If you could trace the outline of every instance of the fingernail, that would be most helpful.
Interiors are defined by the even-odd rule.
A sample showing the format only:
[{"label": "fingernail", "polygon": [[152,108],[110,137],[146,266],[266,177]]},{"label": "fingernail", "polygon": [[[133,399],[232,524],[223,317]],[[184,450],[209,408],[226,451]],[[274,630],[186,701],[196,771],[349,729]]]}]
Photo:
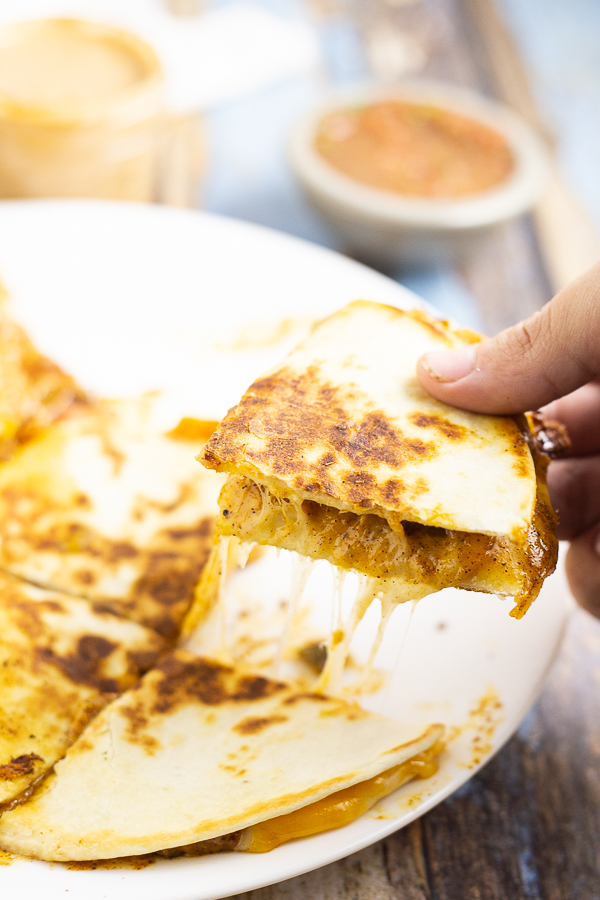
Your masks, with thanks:
[{"label": "fingernail", "polygon": [[453,350],[436,351],[425,354],[422,359],[422,363],[430,376],[434,379],[441,382],[455,382],[465,377],[471,373],[474,367],[476,346],[469,347]]},{"label": "fingernail", "polygon": [[596,554],[600,557],[600,530],[598,530],[594,538],[593,543],[593,547]]}]

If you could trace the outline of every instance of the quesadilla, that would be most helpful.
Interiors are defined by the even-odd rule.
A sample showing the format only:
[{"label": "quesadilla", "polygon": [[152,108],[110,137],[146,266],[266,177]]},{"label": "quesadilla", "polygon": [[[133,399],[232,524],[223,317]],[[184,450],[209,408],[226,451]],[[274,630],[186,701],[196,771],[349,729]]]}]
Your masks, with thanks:
[{"label": "quesadilla", "polygon": [[84,395],[71,377],[66,374],[53,362],[38,352],[24,331],[9,315],[6,292],[0,282],[0,383],[2,387],[0,394],[0,461],[9,458],[18,446],[28,440],[60,415],[76,400],[83,401]]},{"label": "quesadilla", "polygon": [[93,720],[27,804],[6,812],[0,819],[0,846],[7,851],[48,860],[92,860],[159,852],[169,855],[224,849],[267,850],[283,841],[346,824],[405,780],[434,774],[443,728],[433,724],[425,732],[321,694],[305,693],[284,683],[178,650],[166,657],[133,688],[109,705]]},{"label": "quesadilla", "polygon": [[295,551],[369,576],[369,596],[392,597],[395,602],[417,598],[449,586],[515,597],[512,616],[523,616],[557,561],[556,520],[545,485],[546,458],[537,448],[525,420],[476,414],[450,407],[434,399],[421,388],[415,374],[417,359],[427,351],[459,347],[482,339],[473,332],[456,330],[418,310],[408,311],[358,300],[317,325],[311,334],[283,363],[256,381],[221,423],[198,458],[206,467],[230,474],[220,496],[219,534]]},{"label": "quesadilla", "polygon": [[8,575],[0,575],[0,811],[16,799],[21,800],[31,786],[44,775],[63,754],[95,713],[117,693],[130,686],[152,665],[165,643],[155,632],[107,612],[95,612],[86,601],[34,587]]},{"label": "quesadilla", "polygon": [[33,583],[79,596],[152,628],[167,638],[175,637],[212,544],[212,531],[221,479],[201,470],[193,458],[203,445],[203,439],[184,440],[162,434],[153,424],[152,397],[133,401],[103,401],[75,411],[49,427],[0,468],[0,567]]}]

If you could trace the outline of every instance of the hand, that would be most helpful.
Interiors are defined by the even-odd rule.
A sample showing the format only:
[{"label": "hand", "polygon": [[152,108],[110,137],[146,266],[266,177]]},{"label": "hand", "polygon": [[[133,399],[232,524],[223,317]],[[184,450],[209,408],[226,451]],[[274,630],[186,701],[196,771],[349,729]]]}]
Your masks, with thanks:
[{"label": "hand", "polygon": [[547,474],[550,495],[560,517],[558,537],[572,541],[566,560],[567,577],[577,602],[600,618],[600,268],[598,264],[563,290],[537,314],[491,339],[460,350],[431,352],[420,359],[417,370],[422,385],[432,395],[448,404],[483,413],[516,414],[542,407],[546,416],[565,423],[573,445],[565,458],[551,463]]}]

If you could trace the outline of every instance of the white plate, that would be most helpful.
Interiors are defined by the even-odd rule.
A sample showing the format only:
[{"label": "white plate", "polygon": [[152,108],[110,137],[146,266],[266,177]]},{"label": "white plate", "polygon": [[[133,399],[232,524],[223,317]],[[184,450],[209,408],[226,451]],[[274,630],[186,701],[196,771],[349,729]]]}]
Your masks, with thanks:
[{"label": "white plate", "polygon": [[[0,203],[0,275],[13,296],[16,313],[42,349],[63,364],[89,388],[111,395],[158,388],[166,392],[165,417],[185,414],[218,418],[257,374],[273,362],[306,330],[307,322],[359,296],[398,305],[415,305],[416,298],[394,282],[337,254],[259,227],[208,215],[143,206],[82,201]],[[565,591],[560,574],[550,579],[524,621],[509,618],[509,604],[489,596],[452,592],[428,597],[418,605],[403,645],[392,691],[387,697],[388,711],[416,722],[442,721],[462,728],[433,780],[409,785],[350,826],[283,846],[265,855],[225,854],[196,859],[164,860],[139,871],[127,869],[79,871],[32,861],[18,861],[0,869],[0,896],[28,900],[64,898],[74,900],[202,900],[227,896],[295,876],[361,849],[423,814],[463,784],[512,734],[537,695],[560,638],[566,614]],[[406,608],[399,612],[398,643],[409,613]],[[272,323],[290,320],[279,332]]]}]

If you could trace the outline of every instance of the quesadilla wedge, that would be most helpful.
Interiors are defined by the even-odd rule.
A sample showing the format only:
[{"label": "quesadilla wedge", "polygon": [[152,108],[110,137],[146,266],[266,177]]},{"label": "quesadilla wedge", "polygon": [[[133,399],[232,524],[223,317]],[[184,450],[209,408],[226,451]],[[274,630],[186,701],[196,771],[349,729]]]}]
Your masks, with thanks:
[{"label": "quesadilla wedge", "polygon": [[43,590],[6,575],[0,575],[0,811],[15,800],[21,800],[33,783],[43,776],[64,753],[94,714],[117,693],[130,686],[152,665],[166,642],[155,632],[107,612],[95,612],[85,601],[62,594]]},{"label": "quesadilla wedge", "polygon": [[415,374],[417,359],[427,351],[458,347],[482,339],[474,332],[458,331],[418,310],[409,311],[358,300],[317,325],[285,362],[256,381],[220,424],[198,458],[206,467],[230,474],[220,496],[219,534],[290,550],[369,576],[371,596],[391,596],[395,602],[418,598],[448,586],[515,597],[513,617],[523,616],[556,562],[555,517],[544,482],[547,458],[537,450],[526,421],[469,413],[438,402],[421,388]]},{"label": "quesadilla wedge", "polygon": [[203,447],[203,440],[183,440],[165,436],[153,424],[152,397],[139,400],[98,402],[57,421],[0,468],[0,568],[43,586],[79,596],[155,629],[166,638],[175,638],[212,543],[213,525],[221,479],[199,469],[193,455]]},{"label": "quesadilla wedge", "polygon": [[177,650],[165,658],[132,689],[110,704],[94,719],[28,803],[7,812],[0,818],[0,846],[7,851],[48,860],[102,859],[158,852],[172,855],[222,849],[267,850],[283,841],[346,824],[386,793],[413,777],[433,775],[443,727],[432,725],[424,732],[321,694],[305,693],[284,683]]},{"label": "quesadilla wedge", "polygon": [[73,379],[65,373],[52,361],[38,352],[20,325],[11,318],[8,308],[8,298],[5,290],[0,282],[0,384],[3,388],[0,392],[0,461],[9,458],[19,445],[25,442],[63,413],[76,400],[83,401],[84,395]]}]

